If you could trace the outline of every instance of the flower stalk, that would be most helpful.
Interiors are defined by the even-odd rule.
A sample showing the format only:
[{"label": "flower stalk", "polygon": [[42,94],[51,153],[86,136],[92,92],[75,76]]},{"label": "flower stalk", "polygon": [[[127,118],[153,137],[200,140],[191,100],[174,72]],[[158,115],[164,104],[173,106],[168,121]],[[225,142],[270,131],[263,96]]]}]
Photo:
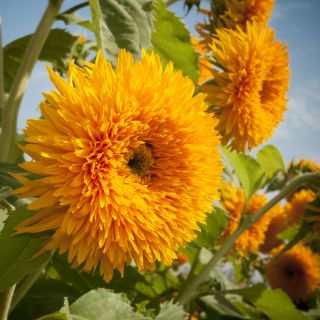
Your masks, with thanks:
[{"label": "flower stalk", "polygon": [[256,214],[248,216],[248,219],[243,219],[242,222],[238,228],[224,243],[218,251],[214,255],[205,267],[202,272],[189,283],[180,294],[178,301],[183,305],[187,304],[195,297],[197,288],[208,278],[211,271],[225,254],[232,248],[236,240],[258,220],[276,204],[296,190],[297,188],[306,183],[319,183],[320,179],[320,173],[310,173],[298,177],[294,179],[288,184],[269,202],[260,210]]},{"label": "flower stalk", "polygon": [[48,2],[47,7],[37,28],[31,39],[15,78],[7,101],[6,102],[2,111],[2,129],[0,139],[0,161],[14,162],[16,142],[17,118],[20,104],[24,93],[29,82],[32,70],[38,58],[50,31],[52,25],[58,12],[62,2],[61,0],[52,0]]}]

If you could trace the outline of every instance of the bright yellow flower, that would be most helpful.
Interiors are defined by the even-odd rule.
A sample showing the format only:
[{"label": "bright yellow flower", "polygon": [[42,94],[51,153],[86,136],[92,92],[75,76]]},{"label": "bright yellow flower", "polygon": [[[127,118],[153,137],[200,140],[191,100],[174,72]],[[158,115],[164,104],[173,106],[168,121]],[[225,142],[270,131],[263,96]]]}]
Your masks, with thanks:
[{"label": "bright yellow flower", "polygon": [[216,33],[216,29],[223,28],[235,29],[239,27],[245,30],[247,22],[256,22],[260,24],[267,24],[272,12],[274,4],[274,0],[225,0],[224,5],[214,0],[211,1],[211,10],[207,10],[201,9],[200,11],[205,15],[206,21],[203,23],[197,23],[196,28],[202,38],[201,42],[206,46],[210,46],[212,36]]},{"label": "bright yellow flower", "polygon": [[[225,239],[231,235],[238,227],[243,213],[245,202],[245,197],[243,191],[228,184],[225,183],[221,191],[221,202],[224,208],[226,209],[230,216],[227,227],[222,238]],[[234,245],[234,250],[242,256],[252,252],[258,252],[260,245],[265,241],[265,234],[269,225],[270,220],[270,216],[268,213],[261,218],[251,227],[247,231],[243,232],[239,238],[236,241]],[[268,201],[264,195],[254,194],[251,198],[247,207],[246,214],[254,214],[264,206]]]},{"label": "bright yellow flower", "polygon": [[99,52],[94,64],[87,62],[85,68],[80,68],[71,63],[67,82],[49,68],[50,78],[58,90],[45,95],[46,101],[41,104],[43,119],[29,120],[25,132],[27,145],[22,149],[34,159],[21,165],[24,169],[39,176],[36,180],[19,179],[24,185],[16,191],[23,197],[39,197],[29,205],[29,209],[38,211],[33,217],[24,221],[18,228],[19,233],[52,232],[43,250],[59,249],[60,253],[68,252],[68,260],[74,266],[81,266],[84,271],[90,271],[100,265],[100,272],[106,281],[111,280],[114,269],[118,269],[123,275],[125,264],[134,260],[139,270],[154,269],[156,259],[168,265],[176,258],[176,250],[195,237],[194,231],[199,229],[197,224],[205,222],[207,212],[211,211],[212,201],[218,198],[221,168],[217,147],[220,139],[214,129],[217,121],[206,112],[205,95],[201,94],[194,95],[194,87],[191,81],[175,70],[170,62],[164,70],[158,55],[142,53],[142,61],[134,62],[131,54],[123,50],[119,54],[116,70]]},{"label": "bright yellow flower", "polygon": [[199,73],[198,83],[200,84],[212,78],[212,74],[211,70],[212,68],[212,64],[208,61],[207,56],[208,58],[208,52],[206,48],[201,44],[199,40],[193,37],[192,39],[191,37],[192,43],[197,53],[199,53],[198,71]]},{"label": "bright yellow flower", "polygon": [[212,49],[214,53],[213,57],[220,67],[212,71],[217,84],[208,85],[203,87],[209,96],[208,100],[212,105],[212,109],[219,117],[219,123],[218,128],[222,134],[224,144],[229,145],[237,151],[244,151],[247,147],[251,149],[259,145],[271,137],[276,126],[282,121],[287,102],[286,95],[288,89],[289,77],[288,55],[286,46],[281,42],[274,40],[274,33],[272,29],[254,23],[247,25],[247,30],[217,30],[217,39],[213,39]]},{"label": "bright yellow flower", "polygon": [[[279,288],[286,292],[291,299],[298,302],[306,300],[312,296],[320,284],[320,256],[314,253],[307,247],[301,244],[297,244],[290,250],[281,255],[279,260],[276,258],[270,261],[267,267],[267,278],[272,288]],[[273,255],[275,255],[279,252],[281,248],[273,251]]]},{"label": "bright yellow flower", "polygon": [[316,196],[315,192],[309,189],[302,189],[297,192],[294,193],[289,199],[285,206],[285,211],[287,212],[288,220],[290,224],[294,224],[301,223],[304,213],[306,209],[306,205],[311,202],[315,200]]},{"label": "bright yellow flower", "polygon": [[301,160],[297,162],[293,161],[292,161],[289,166],[289,170],[297,170],[303,172],[320,172],[320,166],[315,162],[310,160],[304,159]]},{"label": "bright yellow flower", "polygon": [[270,223],[267,230],[265,234],[265,240],[260,247],[260,251],[266,253],[268,253],[273,249],[279,246],[282,242],[282,240],[278,239],[278,237],[279,233],[283,232],[288,226],[288,224],[287,219],[288,219],[287,215],[282,206],[278,205],[275,205],[270,212],[269,216],[270,220]]}]

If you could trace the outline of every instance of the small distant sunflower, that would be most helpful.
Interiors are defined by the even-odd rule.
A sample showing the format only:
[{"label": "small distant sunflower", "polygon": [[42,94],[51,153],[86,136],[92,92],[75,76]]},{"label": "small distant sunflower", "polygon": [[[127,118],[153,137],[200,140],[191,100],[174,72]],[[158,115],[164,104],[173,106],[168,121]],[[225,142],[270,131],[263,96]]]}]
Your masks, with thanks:
[{"label": "small distant sunflower", "polygon": [[[221,202],[224,208],[226,209],[230,216],[227,227],[223,235],[223,239],[229,237],[238,227],[243,213],[245,202],[245,197],[243,191],[228,184],[224,184],[221,191]],[[259,247],[265,241],[265,234],[269,225],[270,219],[268,213],[261,218],[251,227],[247,231],[243,232],[239,238],[236,241],[234,245],[234,250],[242,256],[246,255],[247,253],[259,251]],[[254,214],[264,206],[268,201],[264,195],[254,194],[251,198],[247,207],[245,214]]]},{"label": "small distant sunflower", "polygon": [[301,160],[297,162],[293,161],[292,161],[289,166],[289,171],[300,172],[304,173],[309,172],[320,172],[320,166],[315,162],[310,160],[304,159]]},{"label": "small distant sunflower", "polygon": [[315,192],[309,189],[302,189],[297,192],[294,193],[289,199],[289,200],[285,206],[285,211],[287,212],[288,220],[290,224],[296,224],[301,223],[304,213],[306,209],[306,205],[316,199],[316,195]]},{"label": "small distant sunflower", "polygon": [[209,95],[208,100],[212,105],[212,109],[217,115],[219,119],[218,129],[222,134],[222,141],[225,145],[229,145],[234,149],[242,152],[247,148],[252,149],[270,138],[274,130],[283,119],[283,114],[286,109],[286,95],[289,83],[289,75],[288,54],[286,46],[281,42],[274,40],[274,33],[272,29],[255,23],[248,24],[245,32],[239,28],[235,30],[217,30],[217,37],[213,39],[212,47],[214,59],[218,66],[212,72],[216,82],[215,84],[203,86],[204,91]]},{"label": "small distant sunflower", "polygon": [[[312,296],[320,284],[320,256],[314,253],[307,247],[301,244],[297,244],[290,250],[281,255],[278,262],[276,258],[272,259],[268,264],[266,272],[268,280],[272,288],[279,288],[286,292],[291,299],[296,302],[305,301]],[[275,256],[280,250],[280,248],[272,252]]]},{"label": "small distant sunflower", "polygon": [[278,239],[278,235],[286,229],[288,225],[287,219],[287,215],[282,206],[278,205],[275,205],[270,211],[269,218],[270,218],[270,222],[267,230],[265,234],[265,240],[260,247],[260,251],[266,253],[268,253],[275,248],[279,246],[282,242],[282,240]]},{"label": "small distant sunflower", "polygon": [[239,27],[245,30],[247,22],[256,22],[260,24],[267,24],[272,12],[274,4],[274,0],[225,0],[224,2],[212,0],[211,3],[211,10],[202,9],[200,10],[204,15],[207,20],[203,23],[197,23],[196,28],[202,38],[201,42],[207,46],[210,45],[212,36],[216,33],[216,29],[223,28],[235,29]]},{"label": "small distant sunflower", "polygon": [[208,52],[205,47],[201,44],[199,40],[193,37],[191,40],[194,47],[196,51],[199,55],[198,70],[199,74],[198,83],[200,84],[212,78],[212,71],[211,73],[212,66],[210,62],[209,62],[207,58],[208,56]]},{"label": "small distant sunflower", "polygon": [[81,266],[84,271],[94,270],[99,264],[101,274],[107,282],[112,278],[113,271],[117,269],[123,274],[125,264],[134,260],[139,270],[154,269],[156,259],[168,265],[176,258],[176,250],[195,237],[195,230],[199,230],[198,223],[205,223],[206,213],[211,211],[212,201],[218,198],[221,168],[217,149],[219,138],[215,128],[217,120],[206,113],[205,94],[194,95],[194,87],[192,81],[173,69],[172,62],[163,70],[159,55],[142,53],[142,60],[134,62],[131,54],[121,49],[115,71],[99,52],[94,64],[87,62],[83,69],[71,62],[67,82],[49,68],[50,78],[58,90],[44,95],[47,100],[41,104],[43,119],[29,120],[25,131],[27,144],[22,149],[34,159],[20,165],[26,170],[39,176],[34,180],[29,180],[24,177],[17,177],[24,185],[15,191],[23,197],[39,197],[29,205],[29,210],[37,210],[36,214],[18,226],[18,233],[52,232],[42,251],[57,249],[62,253],[67,252],[69,262],[74,266]]}]

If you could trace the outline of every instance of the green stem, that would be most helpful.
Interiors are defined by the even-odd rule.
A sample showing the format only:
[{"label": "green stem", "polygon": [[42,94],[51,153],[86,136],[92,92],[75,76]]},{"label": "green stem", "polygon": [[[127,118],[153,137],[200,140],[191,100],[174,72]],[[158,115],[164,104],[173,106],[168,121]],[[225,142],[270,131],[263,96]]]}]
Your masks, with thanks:
[{"label": "green stem", "polygon": [[48,5],[36,30],[32,37],[24,55],[23,59],[13,83],[8,99],[4,107],[2,118],[2,130],[0,138],[0,160],[10,162],[14,162],[15,155],[16,141],[17,119],[20,103],[29,81],[32,70],[37,60],[45,42],[50,31],[51,26],[54,21],[62,2],[61,0],[49,0]]},{"label": "green stem", "polygon": [[14,293],[15,285],[13,285],[13,286],[9,288],[1,294],[0,301],[0,320],[7,320],[9,314],[11,301]]},{"label": "green stem", "polygon": [[71,14],[78,10],[83,8],[87,6],[89,6],[89,2],[87,1],[85,1],[72,7],[61,13],[60,15],[69,14]]},{"label": "green stem", "polygon": [[294,179],[280,191],[278,195],[276,196],[254,215],[250,215],[250,219],[244,219],[243,222],[239,227],[224,243],[211,259],[200,274],[192,280],[188,286],[182,291],[178,299],[181,305],[185,305],[191,301],[196,294],[196,291],[199,286],[206,281],[211,271],[219,261],[233,246],[235,242],[243,232],[250,228],[253,224],[275,205],[298,188],[300,186],[306,183],[319,183],[320,179],[320,173],[310,173],[298,177]]},{"label": "green stem", "polygon": [[25,295],[30,289],[40,276],[42,274],[43,270],[47,265],[50,260],[49,258],[42,266],[42,267],[38,269],[32,273],[27,276],[17,287],[11,304],[10,311],[14,309],[19,303]]}]

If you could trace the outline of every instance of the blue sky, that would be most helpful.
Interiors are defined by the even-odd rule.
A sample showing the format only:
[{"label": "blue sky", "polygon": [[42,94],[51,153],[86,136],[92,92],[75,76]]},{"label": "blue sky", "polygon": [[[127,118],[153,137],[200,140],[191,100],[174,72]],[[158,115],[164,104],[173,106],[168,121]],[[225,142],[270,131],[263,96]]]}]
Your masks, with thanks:
[{"label": "blue sky", "polygon": [[[275,144],[281,151],[286,161],[296,158],[308,158],[320,162],[320,61],[319,57],[320,47],[320,21],[319,17],[320,7],[320,0],[277,0],[270,25],[276,29],[277,38],[288,43],[290,55],[291,75],[291,82],[289,94],[288,110],[285,115],[285,120],[277,129],[274,135],[267,143]],[[17,38],[33,32],[46,6],[46,0],[23,1],[19,0],[1,0],[0,5],[0,12],[2,23],[3,42],[5,44]],[[39,116],[38,105],[42,97],[41,92],[52,90],[52,86],[48,80],[43,63],[38,63],[33,72],[30,84],[22,102],[18,125],[21,130],[24,126],[27,118]],[[184,20],[192,32],[194,24],[202,17],[193,10]],[[185,16],[182,7],[182,1],[170,7],[179,16]],[[81,1],[65,0],[64,7],[68,8]],[[87,33],[84,29],[77,27],[72,30],[79,34]],[[84,16],[88,16],[88,10],[80,11]],[[61,23],[57,26],[64,27]]]}]

